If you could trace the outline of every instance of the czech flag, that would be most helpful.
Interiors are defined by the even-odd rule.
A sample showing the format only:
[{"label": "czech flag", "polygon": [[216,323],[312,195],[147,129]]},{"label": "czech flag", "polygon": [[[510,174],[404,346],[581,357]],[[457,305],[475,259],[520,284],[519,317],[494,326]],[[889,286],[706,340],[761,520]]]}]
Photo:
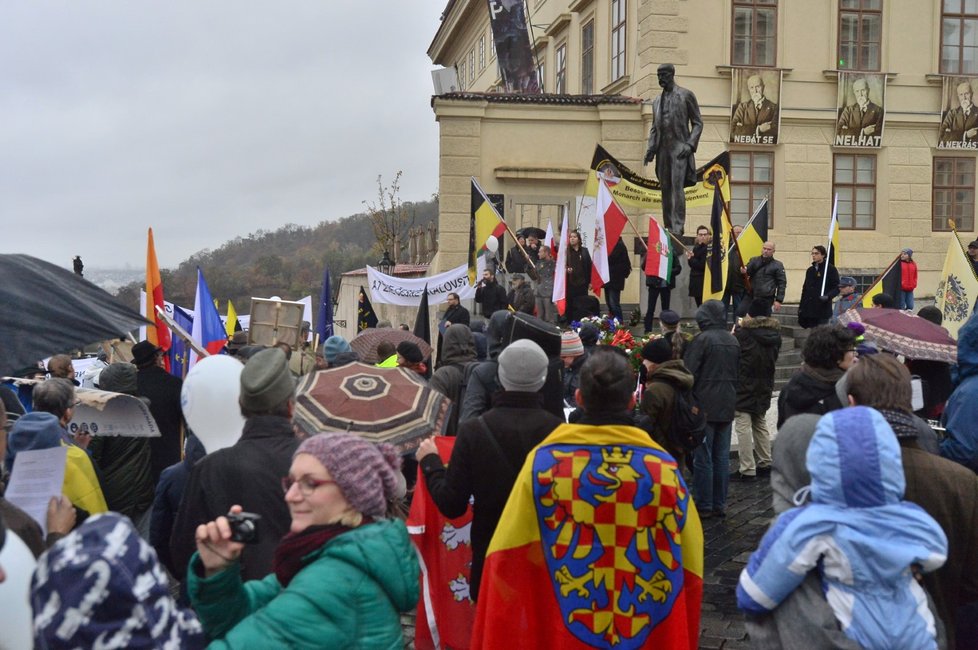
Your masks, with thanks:
[{"label": "czech flag", "polygon": [[530,453],[517,479],[488,550],[478,600],[471,648],[663,648],[691,650],[697,649],[703,584],[703,533],[698,513],[675,460],[638,428],[626,426],[561,425]]},{"label": "czech flag", "polygon": [[[210,354],[217,354],[224,348],[228,341],[225,329],[201,270],[198,266],[197,271],[198,280],[195,301],[193,327],[191,334],[192,338]],[[199,358],[195,351],[191,351],[189,364],[189,368],[193,367]]]}]

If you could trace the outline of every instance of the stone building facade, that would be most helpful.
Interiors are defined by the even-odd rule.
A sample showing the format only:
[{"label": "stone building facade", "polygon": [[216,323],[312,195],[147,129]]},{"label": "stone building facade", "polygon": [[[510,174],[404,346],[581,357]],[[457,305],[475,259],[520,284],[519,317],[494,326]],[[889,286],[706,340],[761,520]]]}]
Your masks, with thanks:
[{"label": "stone building facade", "polygon": [[[834,194],[840,192],[840,271],[868,276],[883,269],[903,247],[912,248],[920,270],[919,297],[934,294],[950,235],[948,219],[954,217],[962,241],[974,240],[975,166],[978,136],[943,145],[942,119],[957,107],[963,83],[978,86],[978,10],[965,0],[824,0],[527,0],[531,35],[544,95],[514,96],[494,92],[500,84],[485,0],[450,0],[427,54],[436,65],[457,68],[461,91],[431,99],[440,130],[439,189],[440,196],[439,253],[434,266],[441,271],[463,262],[469,235],[469,176],[475,176],[487,193],[503,194],[507,221],[513,226],[558,224],[564,205],[574,219],[576,197],[582,193],[596,142],[638,173],[652,177],[653,170],[641,164],[651,120],[650,101],[659,93],[655,68],[666,62],[677,65],[677,82],[697,94],[705,125],[696,158],[699,165],[724,150],[732,152],[732,215],[735,223],[744,223],[763,196],[770,195],[770,234],[789,273],[788,300],[797,300],[812,246],[825,243]],[[780,82],[780,132],[775,145],[731,143],[732,85],[744,67]],[[886,117],[879,147],[840,146],[837,136],[842,108],[855,100],[852,84],[839,91],[841,73],[879,81],[870,99],[884,105]],[[687,234],[709,219],[709,208],[688,209]],[[639,273],[632,273],[623,300],[639,302]],[[628,210],[641,235],[647,232],[647,216]]]}]

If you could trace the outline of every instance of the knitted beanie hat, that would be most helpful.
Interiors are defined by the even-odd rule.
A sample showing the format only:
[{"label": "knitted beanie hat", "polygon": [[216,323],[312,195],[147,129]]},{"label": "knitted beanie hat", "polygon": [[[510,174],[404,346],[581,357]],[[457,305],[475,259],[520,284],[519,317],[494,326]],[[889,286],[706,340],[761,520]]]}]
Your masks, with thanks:
[{"label": "knitted beanie hat", "polygon": [[137,385],[137,371],[136,367],[130,363],[124,363],[118,362],[109,365],[102,370],[99,376],[99,388],[102,390],[132,395],[136,394],[138,390]]},{"label": "knitted beanie hat", "polygon": [[673,355],[673,350],[672,345],[666,338],[655,338],[647,342],[644,346],[641,353],[643,358],[653,363],[660,364],[672,359]]},{"label": "knitted beanie hat", "polygon": [[327,338],[323,345],[323,356],[328,363],[333,363],[337,355],[342,353],[351,351],[352,349],[349,343],[341,336],[334,335]]},{"label": "knitted beanie hat", "polygon": [[526,392],[537,392],[542,388],[546,380],[548,365],[548,358],[538,344],[528,339],[522,339],[515,341],[505,348],[498,358],[498,380],[506,391]]},{"label": "knitted beanie hat", "polygon": [[354,434],[346,433],[322,433],[311,437],[302,442],[293,456],[308,454],[317,459],[327,470],[353,508],[361,514],[380,519],[385,516],[388,502],[404,495],[404,482],[400,471],[401,459],[393,447],[387,444],[375,444]]},{"label": "knitted beanie hat", "polygon": [[579,356],[584,354],[584,348],[580,337],[576,332],[570,331],[562,333],[561,340],[561,349],[560,356]]},{"label": "knitted beanie hat", "polygon": [[265,411],[276,407],[295,393],[296,383],[288,367],[288,361],[283,351],[278,348],[266,348],[248,358],[240,377],[240,403],[252,411]]}]

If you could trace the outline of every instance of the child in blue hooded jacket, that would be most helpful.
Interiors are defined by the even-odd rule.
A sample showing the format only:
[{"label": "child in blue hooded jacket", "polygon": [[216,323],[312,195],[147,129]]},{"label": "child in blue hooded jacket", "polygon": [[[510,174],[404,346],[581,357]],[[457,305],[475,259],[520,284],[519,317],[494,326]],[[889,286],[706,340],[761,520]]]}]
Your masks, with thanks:
[{"label": "child in blue hooded jacket", "polygon": [[927,606],[927,594],[914,577],[912,564],[929,573],[945,564],[948,540],[939,525],[919,506],[902,500],[905,486],[900,449],[892,429],[877,411],[862,406],[832,411],[821,418],[806,454],[806,465],[811,476],[811,503],[788,511],[778,517],[741,574],[737,592],[738,606],[747,612],[761,614],[775,609],[804,579],[808,572],[818,565],[826,598],[844,634],[864,647],[920,650],[937,647],[935,620]]}]

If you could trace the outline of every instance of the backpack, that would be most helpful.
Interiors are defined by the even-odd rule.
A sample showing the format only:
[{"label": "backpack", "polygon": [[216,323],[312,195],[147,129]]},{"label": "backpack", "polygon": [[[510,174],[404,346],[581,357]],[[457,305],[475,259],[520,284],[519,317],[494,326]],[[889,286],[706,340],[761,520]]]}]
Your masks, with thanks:
[{"label": "backpack", "polygon": [[665,438],[673,448],[687,453],[693,451],[704,441],[706,432],[706,419],[705,412],[699,406],[690,389],[682,389],[675,386],[672,382],[655,379],[674,388],[674,395],[670,430],[665,432]]}]

